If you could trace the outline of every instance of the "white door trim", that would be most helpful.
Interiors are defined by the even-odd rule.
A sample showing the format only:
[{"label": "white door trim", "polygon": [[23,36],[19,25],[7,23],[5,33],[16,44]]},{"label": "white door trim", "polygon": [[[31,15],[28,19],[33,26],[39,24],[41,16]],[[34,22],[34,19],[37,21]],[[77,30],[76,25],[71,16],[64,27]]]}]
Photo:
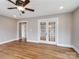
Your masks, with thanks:
[{"label": "white door trim", "polygon": [[[38,37],[39,43],[42,43],[53,44],[57,45],[58,43],[58,17],[54,17],[56,18],[43,19],[38,20]],[[56,30],[56,43],[49,42],[45,42],[40,40],[40,24],[41,20],[42,22],[55,21],[57,23],[56,26],[57,27]]]},{"label": "white door trim", "polygon": [[27,26],[26,24],[27,30],[27,35],[26,33],[27,37],[28,40],[28,21],[18,21],[17,24],[17,39],[19,39],[19,23],[26,22],[27,22]]}]

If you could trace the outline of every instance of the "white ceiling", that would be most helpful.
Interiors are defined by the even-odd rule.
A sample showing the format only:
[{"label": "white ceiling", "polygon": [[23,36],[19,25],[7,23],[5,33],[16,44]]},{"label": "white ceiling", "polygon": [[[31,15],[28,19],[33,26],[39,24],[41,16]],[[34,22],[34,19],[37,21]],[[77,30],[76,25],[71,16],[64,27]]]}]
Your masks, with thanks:
[{"label": "white ceiling", "polygon": [[[79,5],[79,0],[30,0],[30,3],[25,7],[27,7],[31,8],[35,10],[35,12],[26,11],[26,13],[21,15],[20,16],[20,12],[17,11],[19,10],[14,9],[16,10],[9,10],[6,8],[14,6],[16,6],[6,0],[0,0],[0,14],[3,15],[10,17],[23,18],[33,17],[40,16],[49,15],[53,14],[57,14],[62,13],[71,12],[76,9]],[[60,7],[61,6],[65,7],[61,10],[59,9]],[[13,0],[11,1],[15,1],[17,0]]]}]

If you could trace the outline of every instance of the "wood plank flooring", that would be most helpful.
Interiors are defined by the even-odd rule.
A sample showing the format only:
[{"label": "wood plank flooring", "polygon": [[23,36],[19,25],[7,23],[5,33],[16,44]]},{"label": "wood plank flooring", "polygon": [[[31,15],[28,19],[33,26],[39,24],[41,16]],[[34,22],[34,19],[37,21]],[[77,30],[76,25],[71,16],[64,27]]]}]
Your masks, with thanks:
[{"label": "wood plank flooring", "polygon": [[51,45],[42,44],[28,43],[27,43],[15,41],[13,42],[12,42],[2,45],[0,45],[0,59],[79,59],[79,57],[76,52],[72,49],[68,48],[59,47]]}]

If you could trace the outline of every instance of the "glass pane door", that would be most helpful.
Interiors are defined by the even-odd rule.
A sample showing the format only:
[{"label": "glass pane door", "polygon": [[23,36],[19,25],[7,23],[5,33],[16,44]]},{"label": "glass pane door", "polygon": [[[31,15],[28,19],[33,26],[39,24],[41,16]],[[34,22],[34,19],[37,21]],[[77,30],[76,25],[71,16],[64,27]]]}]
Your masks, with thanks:
[{"label": "glass pane door", "polygon": [[46,41],[46,22],[40,22],[40,40]]},{"label": "glass pane door", "polygon": [[48,41],[55,42],[55,30],[56,30],[55,26],[56,22],[48,22]]}]

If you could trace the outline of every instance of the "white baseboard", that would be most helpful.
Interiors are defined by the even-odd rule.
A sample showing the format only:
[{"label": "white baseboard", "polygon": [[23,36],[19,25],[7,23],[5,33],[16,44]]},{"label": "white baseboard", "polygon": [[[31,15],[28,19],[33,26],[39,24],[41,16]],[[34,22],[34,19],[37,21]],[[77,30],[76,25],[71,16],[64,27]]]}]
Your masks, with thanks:
[{"label": "white baseboard", "polygon": [[55,43],[49,42],[44,42],[42,41],[38,42],[40,41],[31,40],[27,40],[27,42],[39,43],[51,44],[55,45]]},{"label": "white baseboard", "polygon": [[74,46],[72,46],[75,51],[79,54],[79,49],[73,45]]},{"label": "white baseboard", "polygon": [[31,40],[27,40],[27,42],[39,43],[39,41]]},{"label": "white baseboard", "polygon": [[38,43],[42,43],[49,44],[56,45],[56,43],[54,42],[49,42],[41,41]]},{"label": "white baseboard", "polygon": [[18,39],[13,39],[11,40],[11,39],[3,42],[0,42],[0,45],[3,44],[11,42],[16,40]]},{"label": "white baseboard", "polygon": [[[68,48],[72,48],[72,45],[68,45],[62,44],[57,44],[57,46],[68,47]],[[39,43],[43,43],[45,42],[41,42],[33,40],[27,40],[27,42]],[[50,43],[45,43],[47,44],[51,44],[55,45],[56,44]]]},{"label": "white baseboard", "polygon": [[68,47],[68,48],[72,48],[72,45],[61,44],[57,44],[57,46]]}]

